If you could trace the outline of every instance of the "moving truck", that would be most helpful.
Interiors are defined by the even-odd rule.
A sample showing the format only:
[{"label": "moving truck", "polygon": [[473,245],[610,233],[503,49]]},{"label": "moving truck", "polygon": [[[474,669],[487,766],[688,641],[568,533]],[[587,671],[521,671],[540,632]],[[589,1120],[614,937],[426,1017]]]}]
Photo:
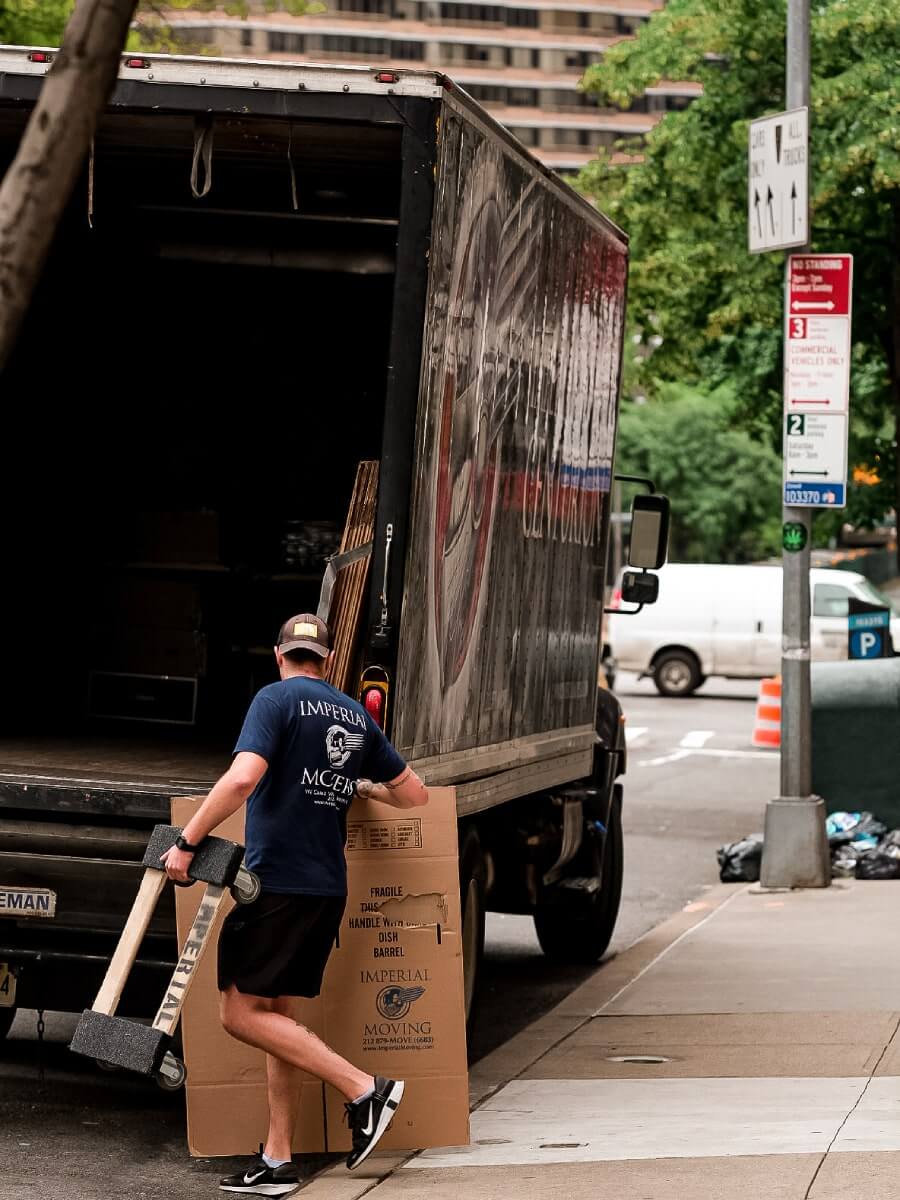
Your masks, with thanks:
[{"label": "moving truck", "polygon": [[[621,812],[625,750],[619,704],[596,687],[625,304],[626,236],[541,165],[448,78],[432,73],[128,54],[59,230],[15,357],[2,380],[6,449],[0,509],[6,580],[0,598],[4,685],[0,705],[0,1030],[7,1031],[16,1006],[78,1011],[89,1004],[134,895],[149,827],[168,818],[172,795],[201,795],[225,767],[250,696],[275,677],[271,647],[286,615],[316,608],[325,560],[338,546],[360,462],[379,462],[373,543],[351,688],[428,783],[456,786],[468,1010],[473,1010],[486,909],[533,914],[544,951],[561,960],[595,961],[610,942],[623,878]],[[55,52],[0,47],[0,161],[10,161]],[[150,928],[120,1011],[148,1013],[176,953],[171,894]]]}]

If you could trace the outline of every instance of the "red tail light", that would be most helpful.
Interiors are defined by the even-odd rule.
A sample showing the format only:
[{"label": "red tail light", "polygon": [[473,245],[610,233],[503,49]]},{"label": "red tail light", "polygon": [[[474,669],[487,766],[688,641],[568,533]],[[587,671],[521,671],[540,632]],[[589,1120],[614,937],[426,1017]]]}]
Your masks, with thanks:
[{"label": "red tail light", "polygon": [[387,71],[382,71],[375,74],[375,81],[381,83],[390,84],[399,82],[399,75],[393,72]]},{"label": "red tail light", "polygon": [[364,669],[361,676],[357,696],[368,714],[383,731],[387,728],[387,713],[390,683],[387,671],[382,667],[375,665],[370,665]]},{"label": "red tail light", "polygon": [[613,593],[609,607],[612,609],[619,610],[622,606],[622,593],[621,589],[616,589]]},{"label": "red tail light", "polygon": [[54,55],[41,51],[34,51],[27,55],[28,60],[40,64],[49,64],[53,62]]},{"label": "red tail light", "polygon": [[148,69],[151,65],[150,60],[140,57],[127,57],[124,61],[124,66],[128,68],[137,69]]},{"label": "red tail light", "polygon": [[363,692],[362,702],[364,707],[368,713],[380,728],[384,729],[384,704],[385,698],[384,693],[379,687],[370,687]]}]

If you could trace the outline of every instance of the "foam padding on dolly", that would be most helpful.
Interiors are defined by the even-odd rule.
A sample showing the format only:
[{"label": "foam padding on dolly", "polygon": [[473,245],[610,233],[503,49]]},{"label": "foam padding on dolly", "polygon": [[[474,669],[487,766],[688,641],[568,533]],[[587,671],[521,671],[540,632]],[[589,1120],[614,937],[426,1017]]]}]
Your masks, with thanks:
[{"label": "foam padding on dolly", "polygon": [[84,1010],[69,1048],[76,1053],[149,1076],[156,1074],[171,1041],[170,1035],[161,1030],[122,1018]]},{"label": "foam padding on dolly", "polygon": [[[243,861],[244,847],[231,841],[215,837],[207,837],[195,853],[188,871],[189,878],[197,881],[227,888],[233,883]],[[168,825],[156,825],[153,831],[145,852],[142,864],[145,868],[163,870],[160,857],[175,844],[175,839],[183,832],[180,828]]]}]

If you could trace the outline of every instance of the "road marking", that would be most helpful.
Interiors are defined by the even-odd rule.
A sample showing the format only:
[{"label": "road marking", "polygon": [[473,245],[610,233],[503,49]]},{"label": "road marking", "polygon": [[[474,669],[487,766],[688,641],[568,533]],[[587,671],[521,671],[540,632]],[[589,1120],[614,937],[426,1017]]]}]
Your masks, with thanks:
[{"label": "road marking", "polygon": [[702,748],[715,734],[715,730],[694,730],[687,733],[682,739],[680,743],[680,747],[693,749]]},{"label": "road marking", "polygon": [[638,766],[659,766],[668,764],[690,756],[692,752],[686,749],[681,749],[660,757],[649,760],[639,762]]},{"label": "road marking", "polygon": [[757,750],[749,751],[745,750],[715,749],[700,748],[694,749],[680,748],[662,756],[647,760],[638,760],[636,765],[640,767],[654,767],[666,765],[689,757],[701,757],[727,759],[750,759],[776,761],[778,751]]},{"label": "road marking", "polygon": [[473,1146],[425,1152],[404,1165],[408,1168],[449,1168],[681,1158],[711,1158],[754,1155],[823,1154],[834,1141],[834,1151],[900,1151],[900,1123],[895,1118],[900,1095],[900,1077],[862,1078],[672,1078],[556,1080],[519,1080],[509,1083],[471,1115]]},{"label": "road marking", "polygon": [[648,727],[630,726],[626,724],[625,729],[626,744],[630,746],[645,736],[648,732]]}]

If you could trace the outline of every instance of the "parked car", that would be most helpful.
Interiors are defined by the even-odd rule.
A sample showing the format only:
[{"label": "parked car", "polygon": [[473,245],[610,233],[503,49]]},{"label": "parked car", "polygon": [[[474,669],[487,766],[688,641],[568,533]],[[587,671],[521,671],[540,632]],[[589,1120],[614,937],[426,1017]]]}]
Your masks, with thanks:
[{"label": "parked car", "polygon": [[[711,675],[733,678],[760,678],[777,674],[780,670],[782,625],[782,567],[775,565],[668,564],[660,570],[660,600],[636,615],[610,614],[608,639],[617,670],[631,670],[652,678],[660,694],[679,697],[690,695]],[[814,661],[837,660],[847,658],[849,597],[892,608],[891,633],[895,645],[900,646],[900,610],[860,573],[815,567],[811,571],[811,645]],[[612,601],[614,607],[621,603],[617,590]]]}]

